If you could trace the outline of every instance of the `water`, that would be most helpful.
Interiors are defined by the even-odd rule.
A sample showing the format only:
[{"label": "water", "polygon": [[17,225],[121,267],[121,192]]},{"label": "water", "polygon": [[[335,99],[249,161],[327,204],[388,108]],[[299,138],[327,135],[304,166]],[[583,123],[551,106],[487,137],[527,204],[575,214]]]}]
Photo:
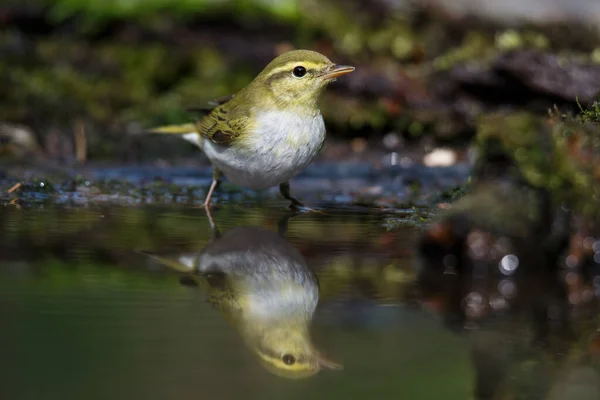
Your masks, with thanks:
[{"label": "water", "polygon": [[[299,215],[286,220],[286,210],[222,207],[212,213],[220,234],[215,235],[203,210],[186,208],[43,208],[24,210],[8,207],[0,210],[0,399],[242,399],[359,399],[363,398],[468,399],[493,387],[497,393],[521,393],[522,398],[569,398],[577,388],[581,400],[599,394],[597,369],[588,356],[585,363],[560,346],[540,350],[531,346],[531,319],[522,312],[497,312],[489,323],[454,330],[447,322],[443,292],[424,295],[418,290],[416,243],[422,228],[408,223],[389,231],[389,220],[400,215],[346,211]],[[344,369],[323,368],[309,377],[294,379],[265,362],[255,350],[266,347],[286,348],[299,359],[313,350]],[[260,308],[260,317],[245,311],[259,289],[273,299],[272,306]],[[296,319],[298,301],[303,304],[318,289],[318,303],[313,315],[309,309]],[[190,265],[210,269],[203,276],[185,271]],[[578,320],[593,326],[593,313]],[[277,274],[268,264],[274,261],[281,268]]]}]

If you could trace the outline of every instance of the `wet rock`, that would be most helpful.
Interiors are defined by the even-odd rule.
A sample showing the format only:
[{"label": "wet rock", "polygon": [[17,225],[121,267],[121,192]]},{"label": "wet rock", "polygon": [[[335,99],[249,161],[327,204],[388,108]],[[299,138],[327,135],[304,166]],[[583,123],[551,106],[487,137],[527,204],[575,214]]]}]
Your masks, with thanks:
[{"label": "wet rock", "polygon": [[0,123],[0,148],[4,148],[4,150],[0,151],[0,155],[5,152],[12,156],[21,157],[27,154],[31,154],[40,148],[32,130],[26,126],[18,124]]},{"label": "wet rock", "polygon": [[513,52],[502,55],[494,62],[493,67],[495,74],[507,77],[514,82],[518,82],[525,87],[541,96],[548,95],[563,99],[567,101],[572,101],[577,98],[586,105],[590,105],[597,99],[600,92],[600,64],[569,58],[550,53],[527,50],[525,51]]},{"label": "wet rock", "polygon": [[524,108],[540,113],[544,113],[555,104],[575,112],[577,98],[585,106],[591,106],[600,93],[600,64],[592,62],[588,57],[573,57],[536,49],[521,49],[507,52],[498,52],[488,60],[479,58],[455,64],[449,71],[442,71],[432,75],[429,88],[438,100],[435,113],[442,121],[447,119],[441,110],[450,115],[456,115],[465,125],[477,128],[471,124],[484,113],[505,109],[516,110]]}]

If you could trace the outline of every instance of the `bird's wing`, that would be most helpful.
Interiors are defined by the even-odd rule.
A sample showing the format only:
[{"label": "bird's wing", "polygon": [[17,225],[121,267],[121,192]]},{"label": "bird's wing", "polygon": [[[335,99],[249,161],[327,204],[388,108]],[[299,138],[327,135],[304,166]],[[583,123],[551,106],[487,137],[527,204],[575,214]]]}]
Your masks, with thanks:
[{"label": "bird's wing", "polygon": [[[181,135],[190,134],[194,134],[198,128],[195,123],[185,123],[187,124],[173,125],[168,125],[152,128],[148,130],[150,133],[169,134]],[[209,101],[206,105],[187,107],[185,111],[199,115],[200,119],[205,117],[216,108],[226,103],[234,97],[234,95],[229,95]],[[198,140],[189,140],[197,144]]]},{"label": "bird's wing", "polygon": [[210,113],[197,123],[197,130],[201,136],[217,144],[224,145],[230,145],[236,141],[241,135],[248,131],[250,121],[250,117],[247,111],[228,102],[213,109]]}]

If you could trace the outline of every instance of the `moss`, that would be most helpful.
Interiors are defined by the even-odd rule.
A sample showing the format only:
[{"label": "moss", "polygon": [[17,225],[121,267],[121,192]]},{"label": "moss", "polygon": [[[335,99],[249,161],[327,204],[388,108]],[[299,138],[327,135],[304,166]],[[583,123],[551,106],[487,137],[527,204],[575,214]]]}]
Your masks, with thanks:
[{"label": "moss", "polygon": [[[584,109],[578,101],[580,112],[574,116],[561,113],[556,107],[550,113],[550,121],[552,121],[553,136],[556,146],[564,155],[564,168],[569,170],[574,189],[567,193],[570,203],[589,220],[600,220],[600,212],[596,205],[600,200],[600,106],[596,101],[590,109]],[[599,224],[595,223],[597,229]]]},{"label": "moss", "polygon": [[600,124],[600,105],[597,101],[593,103],[590,109],[584,109],[577,98],[577,104],[580,110],[579,116],[584,123],[593,123]]},{"label": "moss", "polygon": [[539,32],[528,30],[520,31],[513,29],[509,29],[496,34],[495,39],[495,46],[501,50],[513,50],[525,48],[545,49],[549,47],[549,40],[545,35]]},{"label": "moss", "polygon": [[565,167],[565,161],[562,153],[556,149],[549,130],[542,119],[534,115],[523,112],[506,115],[502,113],[491,114],[480,118],[476,142],[481,154],[480,162],[484,163],[498,154],[506,154],[517,166],[518,174],[523,176],[527,183],[535,187],[558,191],[568,186],[571,176],[570,172]]},{"label": "moss", "polygon": [[419,228],[423,228],[427,226],[435,215],[435,211],[420,209],[413,207],[414,212],[406,213],[408,214],[400,217],[390,217],[385,220],[383,225],[386,230],[390,232],[409,227]]},{"label": "moss", "polygon": [[561,125],[554,127],[554,135],[557,145],[564,149],[564,168],[569,171],[572,185],[572,190],[564,194],[567,203],[584,216],[597,222],[600,218],[600,210],[597,206],[600,201],[600,128],[596,125],[578,126]]},{"label": "moss", "polygon": [[[459,63],[475,62],[484,65],[502,51],[525,47],[554,48],[556,39],[542,28],[526,27],[508,29],[480,24],[456,24],[419,9],[398,12],[384,6],[361,2],[298,0],[269,1],[265,0],[186,0],[175,2],[164,0],[57,0],[37,0],[31,4],[48,4],[51,14],[34,10],[47,25],[49,32],[32,36],[19,24],[9,25],[0,32],[0,71],[6,83],[0,87],[0,119],[23,123],[36,129],[41,137],[51,127],[62,131],[65,141],[71,140],[73,121],[81,117],[88,127],[89,159],[115,157],[136,143],[122,131],[163,123],[179,123],[190,119],[184,108],[235,92],[249,82],[272,53],[288,47],[308,47],[327,53],[341,62],[351,62],[359,66],[357,74],[338,87],[329,89],[322,105],[331,134],[361,134],[394,130],[416,137],[431,135],[439,137],[472,133],[471,128],[454,127],[466,121],[441,110],[410,109],[405,103],[419,103],[431,93],[425,82],[438,69],[448,69]],[[152,158],[151,144],[144,144],[143,157]],[[181,146],[175,148],[177,153],[190,154]],[[167,156],[166,146],[156,146]]]},{"label": "moss", "polygon": [[439,56],[434,59],[434,67],[440,70],[448,70],[457,64],[476,60],[480,62],[490,61],[497,52],[494,46],[493,40],[488,34],[473,31],[466,34],[461,45],[456,47],[451,48]]},{"label": "moss", "polygon": [[94,22],[99,23],[105,20],[117,18],[146,19],[160,13],[169,12],[182,16],[192,14],[214,13],[233,14],[246,18],[264,16],[282,19],[293,20],[298,17],[299,5],[297,0],[281,0],[277,1],[259,0],[180,0],[176,2],[168,0],[60,0],[54,1],[42,0],[43,3],[51,4],[51,16],[56,21],[60,21],[77,14],[86,15],[88,24]]},{"label": "moss", "polygon": [[555,208],[565,204],[577,214],[591,220],[600,218],[597,206],[600,196],[600,126],[587,122],[593,119],[593,111],[589,111],[590,115],[583,114],[575,119],[564,116],[558,121],[552,119],[548,120],[526,113],[494,114],[481,119],[476,140],[480,155],[477,163],[479,172],[499,159],[506,159],[504,176],[511,175],[516,180],[528,186],[541,190],[549,195]]},{"label": "moss", "polygon": [[471,181],[469,177],[468,182],[464,185],[451,188],[440,193],[435,202],[437,203],[444,202],[454,202],[463,197],[469,193],[471,189]]}]

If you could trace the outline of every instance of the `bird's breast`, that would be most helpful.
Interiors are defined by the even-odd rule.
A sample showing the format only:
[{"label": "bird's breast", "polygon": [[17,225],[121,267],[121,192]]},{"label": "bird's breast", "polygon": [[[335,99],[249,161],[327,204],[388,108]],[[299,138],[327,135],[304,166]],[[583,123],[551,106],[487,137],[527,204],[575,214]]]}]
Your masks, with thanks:
[{"label": "bird's breast", "polygon": [[239,144],[229,148],[218,149],[212,144],[206,153],[213,163],[234,183],[253,189],[262,189],[271,187],[287,181],[307,167],[317,155],[323,143],[325,135],[325,126],[321,114],[305,115],[287,111],[268,111],[257,114],[253,131],[244,135]]}]

